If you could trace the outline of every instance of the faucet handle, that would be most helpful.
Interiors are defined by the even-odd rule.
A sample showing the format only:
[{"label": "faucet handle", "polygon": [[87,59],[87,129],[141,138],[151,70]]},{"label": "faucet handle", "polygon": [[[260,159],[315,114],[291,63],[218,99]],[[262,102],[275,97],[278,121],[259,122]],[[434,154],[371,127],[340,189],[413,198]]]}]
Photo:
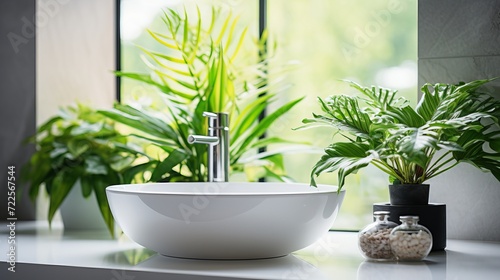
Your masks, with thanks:
[{"label": "faucet handle", "polygon": [[213,128],[217,127],[218,119],[218,115],[216,113],[210,112],[203,112],[203,117],[207,117],[208,118],[208,122],[209,128]]},{"label": "faucet handle", "polygon": [[218,117],[217,114],[216,114],[212,112],[203,112],[203,114],[201,114],[205,117],[212,118],[216,118]]},{"label": "faucet handle", "polygon": [[208,117],[209,122],[209,128],[222,128],[226,129],[228,126],[229,121],[228,120],[228,115],[229,114],[225,113],[224,113],[203,112],[203,117]]}]

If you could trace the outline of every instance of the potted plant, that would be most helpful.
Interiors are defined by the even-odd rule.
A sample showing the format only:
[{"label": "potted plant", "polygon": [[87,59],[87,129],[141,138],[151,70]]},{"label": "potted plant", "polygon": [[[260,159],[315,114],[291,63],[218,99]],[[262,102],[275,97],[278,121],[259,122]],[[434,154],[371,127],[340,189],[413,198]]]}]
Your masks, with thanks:
[{"label": "potted plant", "polygon": [[[93,193],[101,215],[110,233],[114,236],[114,221],[109,208],[105,192],[105,188],[110,185],[130,182],[142,166],[136,166],[132,164],[139,157],[144,155],[141,149],[127,143],[126,137],[117,131],[113,122],[89,107],[79,104],[75,106],[70,106],[61,109],[59,114],[47,121],[39,127],[36,134],[29,139],[36,144],[37,149],[26,166],[22,170],[22,180],[29,182],[29,190],[30,198],[34,201],[38,195],[40,187],[44,186],[49,196],[48,221],[51,222],[55,214],[72,190],[79,192],[84,199],[89,200]],[[76,222],[62,213],[65,229]],[[76,209],[86,213],[93,212],[92,208]],[[83,221],[75,221],[79,224]]]},{"label": "potted plant", "polygon": [[145,140],[162,152],[158,156],[159,160],[147,181],[175,182],[180,181],[207,181],[206,147],[202,145],[192,145],[187,142],[189,134],[205,135],[207,131],[207,121],[202,115],[204,111],[228,113],[230,118],[230,173],[244,172],[248,181],[254,181],[262,177],[270,177],[282,181],[289,180],[284,171],[284,164],[281,154],[284,150],[275,150],[264,153],[253,153],[259,148],[274,144],[292,144],[296,142],[277,137],[263,138],[266,131],[272,124],[300,102],[302,98],[289,101],[259,121],[259,117],[269,104],[276,99],[276,84],[271,81],[267,72],[267,65],[271,57],[263,48],[266,36],[259,41],[248,40],[247,28],[239,28],[238,16],[233,16],[231,12],[213,8],[211,18],[205,22],[198,7],[196,13],[180,12],[170,9],[165,12],[162,18],[165,32],[160,33],[148,29],[149,34],[164,51],[160,52],[151,51],[141,46],[143,60],[150,69],[149,73],[116,72],[118,76],[138,81],[148,87],[156,98],[156,103],[144,105],[130,100],[116,105],[110,110],[102,110],[101,113],[117,122],[124,124],[134,129],[130,135],[135,138]]},{"label": "potted plant", "polygon": [[[303,120],[306,127],[322,125],[333,126],[347,141],[333,143],[325,149],[325,153],[312,169],[311,176],[311,185],[315,185],[315,177],[325,172],[338,172],[338,184],[341,189],[347,176],[371,164],[389,175],[391,204],[391,214],[397,212],[398,206],[409,206],[403,211],[431,211],[432,215],[443,216],[444,207],[428,204],[429,185],[423,184],[429,179],[437,176],[463,162],[469,163],[480,169],[491,173],[500,181],[500,131],[499,127],[500,111],[500,102],[487,93],[478,91],[478,88],[492,79],[485,79],[457,85],[439,83],[434,85],[426,84],[421,88],[422,96],[416,107],[412,108],[407,101],[396,96],[396,91],[375,87],[367,88],[350,81],[350,85],[360,92],[360,96],[335,95],[324,99],[318,98],[323,113]],[[445,227],[441,221],[435,221],[444,232],[444,236],[434,231],[421,216],[421,222],[429,228],[438,242],[434,249],[444,248],[441,242],[446,242]]]}]

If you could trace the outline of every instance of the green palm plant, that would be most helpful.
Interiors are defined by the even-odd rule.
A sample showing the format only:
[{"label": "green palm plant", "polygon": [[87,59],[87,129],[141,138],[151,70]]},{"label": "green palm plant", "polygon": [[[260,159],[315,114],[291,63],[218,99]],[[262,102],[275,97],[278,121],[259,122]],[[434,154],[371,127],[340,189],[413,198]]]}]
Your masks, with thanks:
[{"label": "green palm plant", "polygon": [[467,162],[484,171],[489,171],[500,181],[500,102],[490,95],[476,90],[492,79],[485,79],[457,85],[447,84],[426,84],[421,88],[422,96],[417,106],[413,109],[403,98],[396,98],[396,91],[375,87],[367,88],[350,81],[351,86],[360,92],[361,96],[354,97],[342,95],[331,96],[325,99],[318,98],[323,113],[303,120],[304,127],[323,125],[332,126],[345,137],[348,141],[332,143],[325,149],[325,153],[312,169],[311,176],[311,184],[315,185],[315,177],[322,173],[338,171],[339,188],[343,186],[347,176],[371,164],[388,174],[393,184],[420,184],[454,167],[461,162]]},{"label": "green palm plant", "polygon": [[[206,181],[206,147],[202,145],[192,145],[187,142],[189,134],[206,134],[207,124],[201,113],[205,111],[230,113],[230,161],[232,171],[245,171],[248,162],[245,158],[251,151],[265,145],[293,142],[276,137],[264,139],[259,139],[273,123],[300,102],[301,99],[291,101],[259,121],[259,116],[276,96],[272,89],[276,86],[269,82],[269,77],[266,71],[270,56],[255,57],[252,62],[239,57],[247,41],[247,28],[240,29],[238,18],[230,13],[224,16],[220,10],[213,8],[209,25],[204,24],[199,7],[196,11],[197,18],[193,19],[185,10],[181,13],[171,9],[164,12],[163,21],[166,34],[148,30],[149,34],[163,47],[163,52],[154,52],[141,47],[146,65],[150,68],[150,72],[145,74],[140,73],[118,72],[119,76],[136,80],[152,86],[160,92],[165,106],[164,110],[140,107],[135,104],[116,104],[112,110],[103,110],[101,113],[116,121],[136,129],[131,135],[144,140],[161,149],[165,153],[153,161],[150,181]],[[284,180],[288,179],[283,170],[282,158],[276,151],[251,157],[260,163],[265,171],[265,175]],[[251,43],[250,46],[255,46],[255,55],[266,40],[265,36],[261,41]]]}]

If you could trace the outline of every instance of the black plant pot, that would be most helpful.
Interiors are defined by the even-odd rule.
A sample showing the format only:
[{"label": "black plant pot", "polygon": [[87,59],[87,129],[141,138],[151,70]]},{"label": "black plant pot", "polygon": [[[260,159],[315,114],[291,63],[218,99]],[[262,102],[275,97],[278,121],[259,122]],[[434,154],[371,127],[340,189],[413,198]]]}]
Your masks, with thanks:
[{"label": "black plant pot", "polygon": [[419,223],[429,229],[433,237],[433,242],[432,251],[437,251],[445,249],[446,245],[446,205],[439,203],[428,203],[429,199],[429,184],[420,185],[404,184],[402,185],[389,185],[390,203],[375,203],[373,206],[373,211],[390,211],[389,220],[401,224],[399,217],[408,215],[419,216]]},{"label": "black plant pot", "polygon": [[429,200],[429,192],[430,186],[427,184],[399,184],[395,185],[389,185],[389,189],[390,201],[391,205],[427,205]]}]

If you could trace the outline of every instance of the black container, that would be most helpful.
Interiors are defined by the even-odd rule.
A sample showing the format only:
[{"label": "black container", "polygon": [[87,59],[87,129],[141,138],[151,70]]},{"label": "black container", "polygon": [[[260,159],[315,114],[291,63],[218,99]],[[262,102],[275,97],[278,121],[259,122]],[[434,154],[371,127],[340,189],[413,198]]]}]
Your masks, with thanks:
[{"label": "black container", "polygon": [[399,184],[395,185],[389,185],[390,205],[427,205],[429,200],[429,192],[430,186],[427,184]]},{"label": "black container", "polygon": [[433,238],[433,242],[432,251],[438,251],[446,249],[446,205],[441,203],[431,203],[424,205],[392,205],[388,203],[375,203],[373,206],[373,211],[390,211],[389,220],[401,224],[398,217],[403,216],[419,216],[420,218],[419,224],[427,227],[432,234]]}]

